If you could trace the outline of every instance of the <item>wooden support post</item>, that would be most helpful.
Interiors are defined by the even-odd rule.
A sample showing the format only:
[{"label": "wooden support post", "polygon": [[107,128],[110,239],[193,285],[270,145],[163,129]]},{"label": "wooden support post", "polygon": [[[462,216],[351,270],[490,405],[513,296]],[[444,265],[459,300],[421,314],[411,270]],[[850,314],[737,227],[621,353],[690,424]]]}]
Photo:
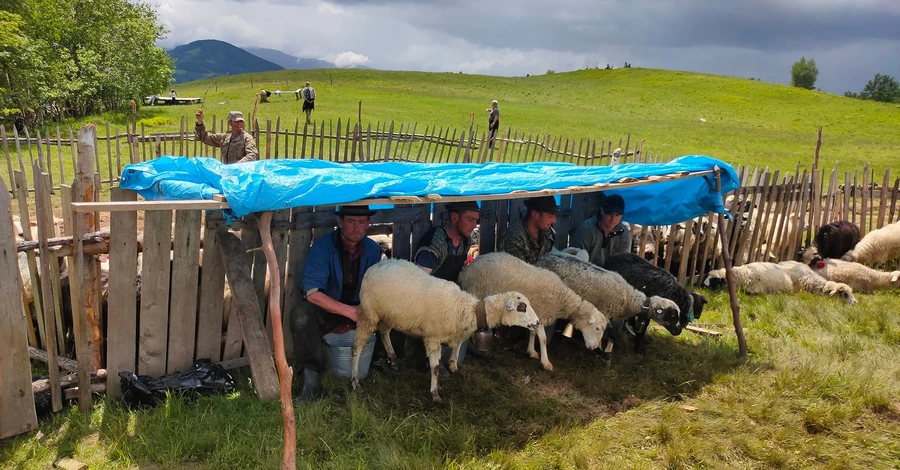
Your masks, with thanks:
[{"label": "wooden support post", "polygon": [[[739,351],[741,358],[746,357],[747,353],[747,345],[743,330],[741,319],[735,280],[729,246],[729,238],[726,230],[718,230],[722,243],[722,249],[721,254],[726,273],[726,277],[729,293],[730,303],[735,331],[738,341]],[[715,192],[721,192],[721,179],[720,170],[717,165],[715,168]],[[718,225],[720,228],[725,227],[725,219],[724,214],[718,213]]]},{"label": "wooden support post", "polygon": [[224,262],[227,281],[231,288],[237,318],[240,323],[243,338],[250,364],[252,378],[259,398],[264,400],[273,399],[279,395],[278,380],[267,335],[263,326],[259,303],[249,272],[250,258],[246,253],[240,240],[231,232],[217,232],[218,247]]},{"label": "wooden support post", "polygon": [[[33,396],[29,391],[31,380],[31,369],[28,359],[28,347],[26,337],[25,315],[23,310],[21,286],[19,282],[2,282],[0,286],[0,342],[4,349],[0,357],[0,440],[38,428]],[[4,214],[0,218],[0,276],[4,279],[16,279],[20,276],[14,241],[15,234],[10,218],[6,214],[10,213],[11,205],[8,188],[0,178],[0,214]]]},{"label": "wooden support post", "polygon": [[269,307],[270,323],[272,327],[275,351],[275,362],[279,379],[280,399],[284,431],[284,448],[282,469],[292,469],[296,467],[295,461],[296,445],[296,429],[291,389],[292,372],[286,359],[281,307],[280,303],[281,295],[281,275],[273,244],[271,233],[271,223],[273,211],[261,213],[260,226],[260,235],[270,277],[272,280],[269,293]]},{"label": "wooden support post", "polygon": [[[84,290],[82,298],[89,329],[90,358],[78,355],[79,361],[86,363],[91,371],[102,367],[102,342],[103,338],[99,307],[99,291],[96,290],[98,265],[97,260],[91,255],[83,255],[83,261],[85,268],[83,283]],[[94,202],[96,193],[95,189],[94,166],[97,160],[97,150],[91,146],[97,143],[96,129],[92,124],[88,124],[79,131],[78,144],[78,164],[76,168],[76,190],[75,199],[79,202]],[[83,213],[74,215],[83,223],[79,226],[86,231],[93,230],[97,222],[93,213]],[[73,302],[76,297],[72,295]],[[80,237],[80,232],[75,235]]]},{"label": "wooden support post", "polygon": [[[120,371],[136,371],[137,305],[136,289],[137,267],[137,211],[123,211],[110,214],[110,254],[108,310],[107,370],[114,380],[108,382],[107,395],[112,398],[121,394],[120,381],[115,379]],[[110,193],[111,201],[136,201],[136,192],[118,188],[112,188]]]}]

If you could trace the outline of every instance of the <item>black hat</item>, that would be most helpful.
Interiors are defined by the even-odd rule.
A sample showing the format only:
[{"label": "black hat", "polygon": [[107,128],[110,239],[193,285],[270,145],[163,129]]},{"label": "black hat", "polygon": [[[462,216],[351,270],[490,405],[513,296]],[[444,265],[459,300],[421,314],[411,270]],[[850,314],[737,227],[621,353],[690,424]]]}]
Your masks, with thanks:
[{"label": "black hat", "polygon": [[342,217],[347,216],[372,216],[377,212],[369,209],[368,205],[362,205],[360,206],[342,206],[334,213],[337,215]]},{"label": "black hat", "polygon": [[558,210],[558,207],[553,196],[546,196],[542,197],[534,197],[525,200],[524,204],[527,209],[545,213],[557,214]]},{"label": "black hat", "polygon": [[459,212],[472,211],[480,212],[480,207],[476,201],[464,201],[460,202],[452,202],[447,204],[446,208],[449,213]]},{"label": "black hat", "polygon": [[623,197],[617,194],[606,196],[601,205],[601,209],[604,214],[615,213],[622,215],[624,215],[625,207],[625,203]]}]

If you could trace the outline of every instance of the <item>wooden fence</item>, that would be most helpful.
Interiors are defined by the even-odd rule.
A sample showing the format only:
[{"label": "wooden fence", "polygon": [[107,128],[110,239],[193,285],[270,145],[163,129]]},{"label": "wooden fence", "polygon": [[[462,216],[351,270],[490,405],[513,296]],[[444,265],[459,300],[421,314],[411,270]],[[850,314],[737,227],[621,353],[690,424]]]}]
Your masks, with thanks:
[{"label": "wooden fence", "polygon": [[[290,126],[277,119],[257,124],[253,134],[259,147],[261,159],[280,158],[316,158],[339,162],[410,161],[437,163],[561,161],[585,165],[606,165],[612,163],[616,149],[620,149],[619,162],[650,162],[667,161],[674,156],[651,155],[644,152],[644,141],[633,140],[630,134],[615,141],[595,138],[577,138],[542,136],[511,129],[498,133],[494,145],[489,145],[489,135],[475,126],[463,129],[440,126],[420,126],[416,123],[380,122],[363,126],[348,119],[301,126],[299,118]],[[108,186],[117,182],[125,165],[149,160],[165,155],[220,157],[220,151],[195,140],[193,121],[182,116],[178,132],[147,133],[144,125],[110,126],[109,122],[95,135],[94,150],[95,169],[100,175],[100,184]],[[27,128],[22,135],[15,129],[10,133],[0,124],[0,137],[6,162],[6,174],[8,190],[16,197],[15,167],[27,176],[34,162],[49,175],[51,187],[55,190],[74,177],[77,141],[71,128],[37,130],[33,136]],[[226,132],[225,122],[213,116],[207,121],[209,131]],[[35,187],[29,186],[26,191],[33,192]]]}]

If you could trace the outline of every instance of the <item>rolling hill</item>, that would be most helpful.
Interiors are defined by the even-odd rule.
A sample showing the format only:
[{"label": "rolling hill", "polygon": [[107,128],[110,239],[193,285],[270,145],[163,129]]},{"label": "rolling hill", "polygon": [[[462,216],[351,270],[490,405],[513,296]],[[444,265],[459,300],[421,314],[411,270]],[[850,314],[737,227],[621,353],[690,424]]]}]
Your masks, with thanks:
[{"label": "rolling hill", "polygon": [[242,49],[225,42],[216,40],[199,40],[173,49],[167,52],[176,62],[176,69],[174,75],[174,82],[179,84],[198,80],[226,75],[236,75],[257,72],[280,70],[284,67],[254,55]]}]

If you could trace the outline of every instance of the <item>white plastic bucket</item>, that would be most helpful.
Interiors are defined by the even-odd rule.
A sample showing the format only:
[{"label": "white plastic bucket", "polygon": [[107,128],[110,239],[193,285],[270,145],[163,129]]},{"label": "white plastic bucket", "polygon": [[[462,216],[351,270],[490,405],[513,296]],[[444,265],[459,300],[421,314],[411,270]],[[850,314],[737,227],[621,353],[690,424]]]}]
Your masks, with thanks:
[{"label": "white plastic bucket", "polygon": [[[350,330],[340,334],[330,333],[323,336],[326,350],[326,364],[333,375],[344,378],[350,379],[352,375],[352,349],[356,334],[356,330]],[[367,378],[375,346],[376,336],[373,334],[366,343],[360,355],[359,368],[359,379]]]}]

